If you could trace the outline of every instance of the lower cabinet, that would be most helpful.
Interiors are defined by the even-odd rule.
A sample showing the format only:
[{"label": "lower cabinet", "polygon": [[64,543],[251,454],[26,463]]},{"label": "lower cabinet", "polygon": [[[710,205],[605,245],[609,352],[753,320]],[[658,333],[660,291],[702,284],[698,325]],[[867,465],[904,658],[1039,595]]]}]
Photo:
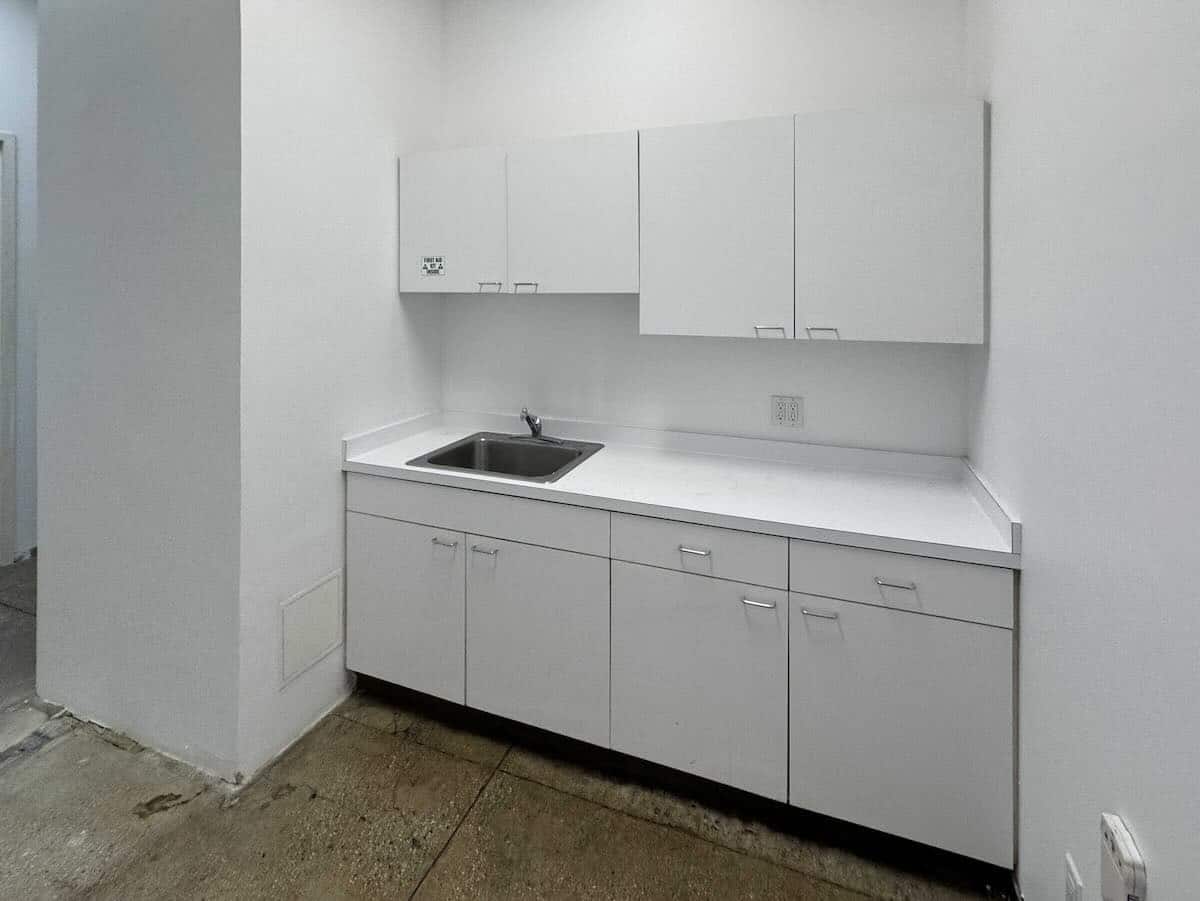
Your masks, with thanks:
[{"label": "lower cabinet", "polygon": [[605,747],[609,745],[609,559],[512,542],[467,535],[466,703],[470,706]]},{"label": "lower cabinet", "polygon": [[346,658],[349,669],[459,703],[464,703],[465,534],[353,512],[347,512]]},{"label": "lower cabinet", "polygon": [[782,801],[787,799],[787,733],[788,605],[786,592],[653,567],[613,561],[612,570],[612,749]]},{"label": "lower cabinet", "polygon": [[795,593],[790,596],[790,803],[1006,867],[1013,864],[1013,632],[1002,628]]},{"label": "lower cabinet", "polygon": [[[609,513],[549,503],[441,489],[403,495],[362,482],[350,500],[373,511],[347,510],[346,657],[351,670],[790,804],[1009,868],[1013,865],[1014,579],[1009,571],[887,553],[830,546],[631,517],[607,518]],[[419,525],[375,513],[382,511],[438,518],[464,531]],[[486,538],[464,530],[472,527],[540,543]],[[702,564],[709,574],[684,571]]]}]

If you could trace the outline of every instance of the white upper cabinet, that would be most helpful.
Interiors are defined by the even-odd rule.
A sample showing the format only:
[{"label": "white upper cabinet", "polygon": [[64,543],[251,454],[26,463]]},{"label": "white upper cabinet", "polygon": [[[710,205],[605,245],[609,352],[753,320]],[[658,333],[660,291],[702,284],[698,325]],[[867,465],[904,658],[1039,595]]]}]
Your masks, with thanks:
[{"label": "white upper cabinet", "polygon": [[640,332],[650,334],[777,338],[794,337],[793,242],[793,117],[777,117],[703,125],[642,130],[640,137],[641,273]]},{"label": "white upper cabinet", "polygon": [[506,216],[505,153],[503,149],[479,148],[418,153],[401,158],[399,166],[399,288],[401,292],[444,293],[497,292],[506,287]]},{"label": "white upper cabinet", "polygon": [[639,293],[641,334],[978,344],[984,341],[985,104],[977,101],[816,113],[565,138],[509,148],[464,149],[413,154],[400,162],[400,291],[427,293]]},{"label": "white upper cabinet", "polygon": [[508,150],[508,275],[515,293],[634,293],[638,292],[638,151],[636,131],[557,139]]},{"label": "white upper cabinet", "polygon": [[984,336],[984,106],[980,101],[949,104],[806,114],[795,117],[795,277],[798,338],[961,343],[982,343]]}]

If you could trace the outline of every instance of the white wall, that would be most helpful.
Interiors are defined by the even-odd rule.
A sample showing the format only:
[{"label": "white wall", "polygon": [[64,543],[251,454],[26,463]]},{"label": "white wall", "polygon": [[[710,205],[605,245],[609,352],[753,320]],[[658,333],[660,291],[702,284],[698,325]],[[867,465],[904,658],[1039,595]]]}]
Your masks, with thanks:
[{"label": "white wall", "polygon": [[983,84],[992,101],[992,328],[990,352],[977,360],[978,394],[971,455],[1025,525],[1021,595],[1019,876],[1028,899],[1062,897],[1063,852],[1070,851],[1082,870],[1089,898],[1098,897],[1098,819],[1103,810],[1125,815],[1149,861],[1150,901],[1196,898],[1200,825],[1200,604],[1194,562],[1200,492],[1196,469],[1200,383],[1200,214],[1200,7],[1170,0],[1079,2],[972,2],[972,28],[981,49]]},{"label": "white wall", "polygon": [[[481,0],[446,0],[444,143],[489,143],[575,133],[746,117],[903,100],[960,98],[966,94],[963,6],[956,0],[826,2],[781,0],[644,3],[639,0],[526,0],[498,4]],[[957,347],[861,345],[818,348],[797,343],[637,337],[637,304],[628,298],[446,299],[444,406],[512,413],[526,403],[544,413],[643,425],[894,449],[957,454],[966,452],[965,351]],[[796,393],[806,397],[807,427],[801,432],[768,429],[769,394]]]},{"label": "white wall", "polygon": [[35,297],[36,271],[34,260],[37,236],[37,0],[0,0],[0,129],[16,135],[18,143],[18,260],[16,458],[16,524],[15,547],[18,554],[26,553],[36,545],[36,470]]},{"label": "white wall", "polygon": [[236,755],[239,450],[239,46],[237,0],[41,0],[40,8],[40,200],[38,360],[39,534],[38,694],[221,774],[231,775]]},{"label": "white wall", "polygon": [[340,650],[281,690],[280,603],[343,565],[343,500],[340,438],[439,405],[440,305],[426,298],[398,299],[396,267],[396,159],[400,153],[429,144],[438,115],[441,8],[438,0],[243,0],[241,463],[242,467],[240,760],[248,773],[288,742],[343,694],[347,684]]},{"label": "white wall", "polygon": [[341,437],[439,404],[441,306],[427,298],[398,299],[396,287],[396,157],[431,140],[438,109],[441,9],[436,0],[260,0],[157,3],[42,0],[43,239],[39,259],[45,273],[40,325],[42,538],[40,554],[39,692],[227,778],[254,771],[343,695],[348,683],[340,650],[283,688],[279,604],[343,565]]},{"label": "white wall", "polygon": [[650,4],[640,0],[508,0],[446,0],[445,29],[446,120],[443,137],[456,144],[780,114],[901,98],[961,97],[964,90],[963,6],[960,0],[844,0],[667,0]]}]

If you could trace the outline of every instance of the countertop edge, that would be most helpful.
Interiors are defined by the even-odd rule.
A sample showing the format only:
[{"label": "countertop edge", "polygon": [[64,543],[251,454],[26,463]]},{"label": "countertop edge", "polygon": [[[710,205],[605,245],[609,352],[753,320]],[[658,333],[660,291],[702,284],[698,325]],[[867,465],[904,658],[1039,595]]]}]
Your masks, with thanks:
[{"label": "countertop edge", "polygon": [[[818,542],[1017,570],[1022,566],[1019,553],[932,543],[909,539],[834,530],[726,514],[719,514],[610,497],[557,490],[549,485],[540,484],[531,486],[518,482],[503,482],[474,478],[470,476],[369,464],[345,460],[341,468],[346,472],[484,492],[628,514],[645,516]],[[974,472],[967,476],[974,481]]]}]

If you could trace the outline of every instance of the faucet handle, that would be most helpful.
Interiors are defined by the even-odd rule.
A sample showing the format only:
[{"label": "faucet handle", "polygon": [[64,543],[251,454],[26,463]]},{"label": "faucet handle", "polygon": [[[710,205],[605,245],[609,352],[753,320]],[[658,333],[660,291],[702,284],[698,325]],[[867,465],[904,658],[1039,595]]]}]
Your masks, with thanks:
[{"label": "faucet handle", "polygon": [[521,413],[521,417],[529,427],[533,437],[540,437],[542,432],[542,424],[540,416],[534,415],[530,413],[527,407],[523,407]]}]

